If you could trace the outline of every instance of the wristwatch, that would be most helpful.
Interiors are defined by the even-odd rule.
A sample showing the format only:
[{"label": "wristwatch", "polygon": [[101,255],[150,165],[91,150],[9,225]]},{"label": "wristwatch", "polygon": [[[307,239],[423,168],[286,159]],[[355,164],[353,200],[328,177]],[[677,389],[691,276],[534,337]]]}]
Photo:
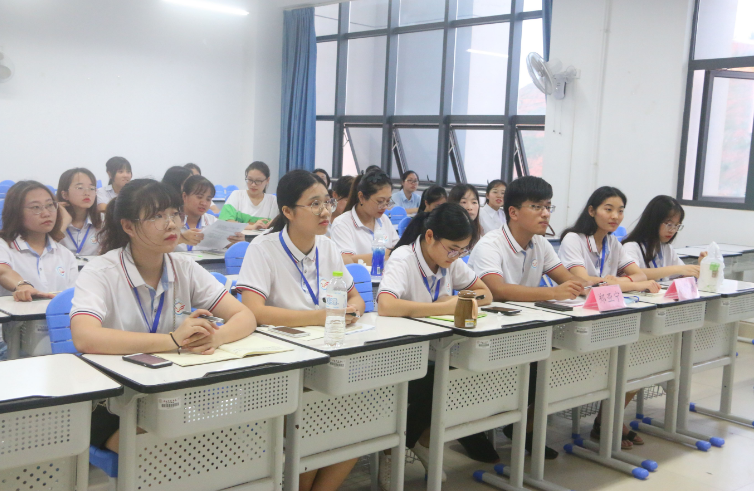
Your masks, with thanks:
[{"label": "wristwatch", "polygon": [[14,292],[16,292],[20,286],[27,285],[33,287],[32,283],[29,282],[25,280],[21,280],[23,281],[18,282],[13,291]]}]

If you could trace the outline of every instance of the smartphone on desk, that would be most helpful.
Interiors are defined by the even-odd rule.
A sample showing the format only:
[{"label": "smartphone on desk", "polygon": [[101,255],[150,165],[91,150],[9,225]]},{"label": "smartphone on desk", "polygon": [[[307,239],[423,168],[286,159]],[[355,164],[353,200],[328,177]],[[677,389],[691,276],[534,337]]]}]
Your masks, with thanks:
[{"label": "smartphone on desk", "polygon": [[271,332],[286,336],[295,338],[308,336],[310,333],[298,329],[287,327],[275,327],[268,330]]},{"label": "smartphone on desk", "polygon": [[127,355],[122,356],[123,360],[142,366],[155,369],[169,366],[173,364],[172,362],[163,359],[156,356],[150,354],[138,353],[139,354]]},{"label": "smartphone on desk", "polygon": [[482,311],[493,313],[499,313],[508,316],[516,315],[521,313],[520,309],[507,308],[503,307],[482,307]]}]

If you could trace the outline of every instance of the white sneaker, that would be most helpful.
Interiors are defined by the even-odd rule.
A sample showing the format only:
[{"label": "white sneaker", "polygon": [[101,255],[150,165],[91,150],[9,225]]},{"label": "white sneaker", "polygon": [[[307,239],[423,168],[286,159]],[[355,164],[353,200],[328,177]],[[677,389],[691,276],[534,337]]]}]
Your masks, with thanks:
[{"label": "white sneaker", "polygon": [[[421,462],[425,469],[425,473],[428,473],[429,469],[429,449],[423,446],[417,442],[415,446],[411,450]],[[447,482],[447,476],[443,468],[442,473],[442,482]]]},{"label": "white sneaker", "polygon": [[380,487],[383,491],[389,491],[391,482],[391,464],[392,460],[391,455],[387,455],[381,451],[379,453],[379,467],[378,480]]}]

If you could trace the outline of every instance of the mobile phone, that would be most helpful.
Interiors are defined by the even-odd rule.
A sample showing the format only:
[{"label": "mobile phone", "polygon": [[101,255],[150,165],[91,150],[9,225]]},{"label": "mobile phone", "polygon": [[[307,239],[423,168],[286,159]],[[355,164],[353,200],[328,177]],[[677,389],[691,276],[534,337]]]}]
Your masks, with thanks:
[{"label": "mobile phone", "polygon": [[538,301],[540,302],[535,302],[535,306],[553,310],[562,311],[572,311],[573,307],[565,305],[562,305],[546,301]]},{"label": "mobile phone", "polygon": [[483,307],[482,310],[486,312],[497,313],[510,316],[522,313],[520,309],[507,308],[503,307]]},{"label": "mobile phone", "polygon": [[271,331],[285,336],[293,337],[295,338],[308,336],[309,333],[301,330],[288,327],[275,327],[269,330]]},{"label": "mobile phone", "polygon": [[[222,323],[225,321],[224,320],[218,317],[211,316],[205,315],[200,315],[196,317],[199,318],[207,320],[210,322],[215,323]],[[193,313],[189,312],[182,312],[182,313],[178,315],[184,315],[189,316]]]},{"label": "mobile phone", "polygon": [[166,367],[172,365],[173,363],[158,357],[150,354],[139,353],[137,354],[129,355],[125,355],[122,357],[125,361],[153,369]]}]

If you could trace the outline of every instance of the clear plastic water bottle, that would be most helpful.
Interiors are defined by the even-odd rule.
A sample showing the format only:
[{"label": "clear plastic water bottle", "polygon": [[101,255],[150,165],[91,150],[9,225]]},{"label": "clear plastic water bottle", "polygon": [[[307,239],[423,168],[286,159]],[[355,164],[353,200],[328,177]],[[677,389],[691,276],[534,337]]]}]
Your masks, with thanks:
[{"label": "clear plastic water bottle", "polygon": [[371,270],[371,276],[376,277],[382,277],[384,270],[384,265],[385,251],[387,243],[387,237],[382,228],[378,228],[374,233],[372,248],[373,252]]},{"label": "clear plastic water bottle", "polygon": [[345,316],[347,304],[347,286],[343,277],[343,273],[339,271],[334,271],[332,279],[327,287],[325,298],[326,314],[324,344],[327,346],[332,346],[337,347],[341,346],[345,336],[345,331],[346,327]]}]

